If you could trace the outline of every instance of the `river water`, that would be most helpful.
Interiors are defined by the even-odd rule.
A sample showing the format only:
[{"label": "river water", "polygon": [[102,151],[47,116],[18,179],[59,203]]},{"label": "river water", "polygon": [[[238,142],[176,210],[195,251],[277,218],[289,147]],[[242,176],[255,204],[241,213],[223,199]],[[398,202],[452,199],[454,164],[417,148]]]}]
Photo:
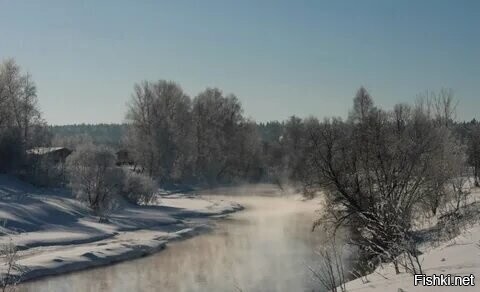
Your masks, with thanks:
[{"label": "river water", "polygon": [[22,284],[19,291],[204,291],[322,291],[322,287],[313,277],[307,266],[314,267],[319,260],[314,251],[319,245],[322,238],[321,232],[311,232],[311,227],[316,215],[317,204],[311,201],[301,201],[292,197],[261,193],[257,194],[235,195],[224,197],[244,205],[246,209],[216,222],[214,231],[182,241],[169,244],[165,250],[154,255],[109,266],[91,269],[68,274],[45,278]]}]

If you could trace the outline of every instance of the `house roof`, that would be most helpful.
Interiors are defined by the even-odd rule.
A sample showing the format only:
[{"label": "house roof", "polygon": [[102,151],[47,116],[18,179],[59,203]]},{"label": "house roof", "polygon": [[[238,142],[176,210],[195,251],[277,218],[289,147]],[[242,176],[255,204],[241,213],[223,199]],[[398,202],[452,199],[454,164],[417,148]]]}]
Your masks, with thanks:
[{"label": "house roof", "polygon": [[38,155],[43,155],[59,151],[64,150],[71,152],[71,150],[67,148],[63,147],[35,147],[37,148],[33,148],[26,151],[28,155],[29,154]]}]

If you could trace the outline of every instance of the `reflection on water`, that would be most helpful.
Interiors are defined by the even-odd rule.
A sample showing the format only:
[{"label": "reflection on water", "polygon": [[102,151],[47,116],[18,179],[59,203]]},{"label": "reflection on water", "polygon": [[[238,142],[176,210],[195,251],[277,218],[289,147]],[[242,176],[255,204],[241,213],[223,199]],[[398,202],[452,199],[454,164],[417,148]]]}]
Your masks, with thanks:
[{"label": "reflection on water", "polygon": [[98,268],[26,283],[20,287],[20,291],[246,291],[321,291],[319,284],[313,279],[306,265],[313,265],[316,259],[313,250],[320,240],[320,232],[310,233],[311,224],[314,219],[316,206],[310,202],[302,202],[284,197],[267,197],[237,196],[233,199],[244,205],[247,209],[217,223],[217,228],[213,232],[172,244],[165,250],[155,255],[106,267]]}]

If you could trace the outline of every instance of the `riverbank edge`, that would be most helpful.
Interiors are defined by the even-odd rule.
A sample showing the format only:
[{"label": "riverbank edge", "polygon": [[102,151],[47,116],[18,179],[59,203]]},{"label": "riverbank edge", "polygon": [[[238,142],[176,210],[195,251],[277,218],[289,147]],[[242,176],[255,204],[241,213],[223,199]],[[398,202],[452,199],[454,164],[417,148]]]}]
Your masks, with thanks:
[{"label": "riverbank edge", "polygon": [[[231,209],[225,210],[221,210],[218,212],[205,215],[205,217],[211,219],[212,221],[202,224],[182,229],[172,233],[166,236],[154,230],[148,230],[142,229],[124,232],[125,233],[133,234],[147,231],[153,234],[158,233],[160,235],[147,241],[139,240],[130,245],[129,248],[124,249],[111,254],[106,254],[101,257],[89,252],[84,253],[78,260],[72,261],[59,262],[56,266],[52,267],[38,266],[29,267],[23,271],[19,280],[18,284],[38,280],[42,278],[51,277],[74,272],[100,267],[107,266],[152,255],[162,251],[175,242],[192,238],[199,235],[211,232],[215,229],[213,223],[230,215],[246,208],[236,202]],[[105,238],[109,240],[115,239],[119,234]],[[67,246],[77,247],[79,244],[68,244]],[[55,256],[49,259],[55,261]],[[87,243],[97,243],[95,241]]]},{"label": "riverbank edge", "polygon": [[[443,274],[448,275],[473,275],[477,277],[480,275],[480,262],[475,256],[480,248],[480,189],[476,189],[472,192],[471,201],[461,209],[471,209],[471,216],[470,221],[464,222],[460,225],[458,234],[452,238],[441,241],[430,239],[423,243],[420,249],[421,253],[419,259],[422,265],[423,273],[427,275]],[[393,263],[387,263],[377,267],[374,271],[367,275],[354,278],[344,283],[346,291],[370,291],[374,292],[391,291],[421,291],[450,292],[453,287],[447,286],[430,286],[414,285],[414,276],[408,272],[404,271],[396,275]],[[462,290],[471,291],[468,288],[474,289],[475,285]],[[341,286],[338,286],[336,291],[342,291]]]}]

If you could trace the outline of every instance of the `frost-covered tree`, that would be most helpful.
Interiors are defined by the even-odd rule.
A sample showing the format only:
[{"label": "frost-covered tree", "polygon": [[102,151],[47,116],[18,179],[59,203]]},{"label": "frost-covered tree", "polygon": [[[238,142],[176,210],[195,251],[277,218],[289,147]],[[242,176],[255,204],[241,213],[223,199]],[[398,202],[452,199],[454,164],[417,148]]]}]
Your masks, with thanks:
[{"label": "frost-covered tree", "polygon": [[36,87],[29,74],[22,72],[20,66],[12,59],[7,59],[0,64],[0,171],[10,170],[19,166],[26,149],[34,146],[48,143],[45,139],[47,135],[40,135],[46,123],[42,120],[38,106],[38,101],[36,91]]},{"label": "frost-covered tree", "polygon": [[232,133],[232,137],[235,141],[231,150],[230,157],[231,155],[230,162],[231,165],[228,170],[227,175],[231,181],[257,181],[261,179],[263,175],[263,161],[261,144],[258,130],[254,122],[246,120],[239,125],[236,133]]},{"label": "frost-covered tree", "polygon": [[192,103],[188,96],[184,94],[180,86],[173,82],[159,81],[154,83],[146,82],[135,85],[135,91],[130,102],[127,117],[129,127],[124,139],[124,144],[133,154],[136,170],[144,170],[151,176],[158,179],[160,183],[184,183],[192,182],[214,184],[218,182],[229,182],[239,179],[251,179],[261,177],[261,147],[259,134],[255,125],[243,117],[243,111],[240,103],[234,95],[224,95],[221,90],[214,88],[208,88],[196,96]]},{"label": "frost-covered tree", "polygon": [[135,85],[135,91],[132,97],[127,115],[127,120],[130,126],[126,140],[126,144],[132,150],[135,161],[143,167],[149,175],[157,177],[163,182],[172,181],[178,181],[187,178],[191,175],[191,153],[192,141],[190,129],[192,125],[190,112],[191,104],[190,98],[186,95],[177,83],[161,80],[153,83],[145,82]]},{"label": "frost-covered tree", "polygon": [[477,122],[472,122],[469,127],[469,130],[467,136],[467,146],[468,164],[472,167],[475,184],[478,188],[480,185],[480,124]]},{"label": "frost-covered tree", "polygon": [[123,173],[115,164],[115,157],[112,151],[103,146],[84,145],[76,149],[76,151],[67,158],[67,171],[71,187],[73,192],[80,200],[85,201],[92,210],[98,215],[102,215],[105,210],[109,208],[113,198],[122,185],[123,177]]},{"label": "frost-covered tree", "polygon": [[195,174],[199,180],[212,184],[220,181],[234,170],[234,166],[236,159],[234,151],[237,146],[239,133],[245,120],[242,115],[243,111],[240,103],[234,95],[223,96],[223,92],[216,88],[208,88],[196,96],[193,102],[193,108],[192,113],[194,126],[193,131],[195,147]]},{"label": "frost-covered tree", "polygon": [[[356,233],[354,240],[369,256],[397,262],[396,256],[404,252],[416,258],[417,253],[412,243],[412,225],[415,211],[434,190],[442,190],[453,174],[448,163],[443,164],[451,154],[452,136],[447,134],[448,128],[439,125],[420,107],[410,110],[404,106],[396,106],[393,112],[388,112],[375,107],[371,98],[364,89],[360,89],[354,100],[354,107],[346,123],[340,119],[330,119],[309,127],[308,160],[313,180],[326,191],[331,208],[331,212],[337,225],[347,225]],[[436,175],[441,172],[442,178]]]}]

